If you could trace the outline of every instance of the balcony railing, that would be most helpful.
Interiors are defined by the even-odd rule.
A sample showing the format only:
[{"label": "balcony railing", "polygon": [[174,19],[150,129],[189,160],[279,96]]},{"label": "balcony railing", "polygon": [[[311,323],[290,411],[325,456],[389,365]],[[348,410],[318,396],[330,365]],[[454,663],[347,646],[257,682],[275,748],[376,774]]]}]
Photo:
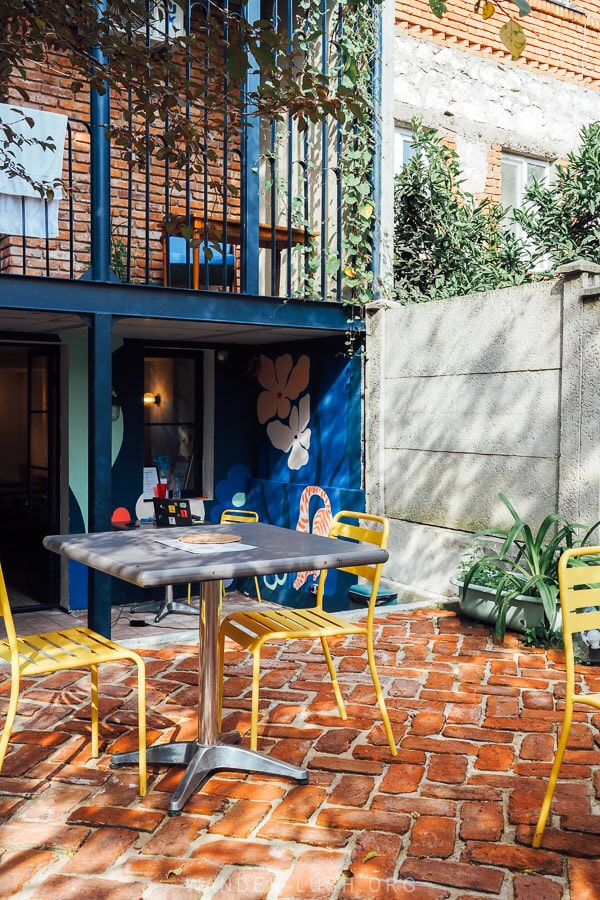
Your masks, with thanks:
[{"label": "balcony railing", "polygon": [[[301,131],[291,117],[278,122],[256,122],[250,129],[252,137],[249,145],[248,132],[222,134],[208,127],[202,166],[174,168],[149,153],[142,168],[131,165],[114,147],[110,149],[109,204],[102,214],[109,218],[111,278],[127,284],[162,285],[168,287],[341,301],[344,296],[344,267],[342,260],[343,218],[339,131],[336,122],[324,121]],[[68,122],[63,165],[63,197],[60,201],[57,236],[5,235],[0,242],[0,274],[38,275],[53,278],[85,279],[90,277],[94,236],[92,198],[92,126],[84,118],[71,116]],[[56,85],[49,80],[38,92],[39,105],[52,110]],[[186,28],[194,27],[198,4],[188,4],[185,13]],[[118,117],[124,98],[111,98],[110,119]],[[293,3],[288,3],[287,18],[294,16]],[[186,113],[192,121],[197,112],[189,108]],[[336,60],[326,62],[335,68]]]}]

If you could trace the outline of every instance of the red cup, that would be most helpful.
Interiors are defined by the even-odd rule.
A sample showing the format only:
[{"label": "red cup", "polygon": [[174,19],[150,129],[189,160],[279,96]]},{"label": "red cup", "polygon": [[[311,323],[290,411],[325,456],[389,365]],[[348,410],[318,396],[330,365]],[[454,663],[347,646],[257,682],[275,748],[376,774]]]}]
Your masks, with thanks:
[{"label": "red cup", "polygon": [[161,498],[165,498],[167,491],[167,483],[158,483],[154,488],[154,496]]}]

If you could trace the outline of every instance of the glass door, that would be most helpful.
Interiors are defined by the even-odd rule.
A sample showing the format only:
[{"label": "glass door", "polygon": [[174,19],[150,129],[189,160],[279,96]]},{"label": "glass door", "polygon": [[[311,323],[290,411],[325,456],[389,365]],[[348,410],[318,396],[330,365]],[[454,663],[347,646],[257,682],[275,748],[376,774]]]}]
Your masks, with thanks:
[{"label": "glass door", "polygon": [[0,555],[12,606],[15,611],[58,605],[57,560],[41,544],[45,535],[59,530],[58,501],[59,469],[58,441],[59,377],[58,347],[23,347],[13,346],[0,346],[0,427],[5,435],[11,435],[0,450]]}]

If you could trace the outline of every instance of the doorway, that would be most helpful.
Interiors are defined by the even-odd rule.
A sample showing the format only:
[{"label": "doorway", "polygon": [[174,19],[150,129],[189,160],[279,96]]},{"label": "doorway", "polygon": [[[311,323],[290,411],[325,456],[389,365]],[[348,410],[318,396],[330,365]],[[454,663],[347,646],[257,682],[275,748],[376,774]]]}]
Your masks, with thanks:
[{"label": "doorway", "polygon": [[13,612],[29,611],[58,606],[59,590],[57,558],[43,547],[42,540],[45,534],[59,532],[59,345],[0,344],[0,508],[0,558]]}]

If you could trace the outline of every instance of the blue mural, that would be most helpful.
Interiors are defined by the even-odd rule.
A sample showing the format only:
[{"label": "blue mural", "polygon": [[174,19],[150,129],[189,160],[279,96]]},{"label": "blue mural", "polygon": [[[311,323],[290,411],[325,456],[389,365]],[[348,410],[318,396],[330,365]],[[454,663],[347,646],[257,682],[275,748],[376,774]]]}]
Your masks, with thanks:
[{"label": "blue mural", "polygon": [[[327,535],[333,513],[343,508],[364,510],[364,493],[361,486],[361,383],[360,360],[323,355],[281,353],[271,356],[259,355],[252,368],[256,382],[254,427],[253,432],[254,476],[244,464],[233,465],[216,487],[216,502],[210,514],[211,521],[218,521],[221,511],[228,506],[244,505],[257,511],[261,520],[298,530]],[[311,589],[318,576],[317,571],[285,575],[263,576],[260,580],[264,596],[286,605],[302,607],[315,605]],[[331,610],[348,608],[346,577],[333,572],[327,578],[325,591],[326,608]],[[237,441],[241,454],[248,451]]]}]

